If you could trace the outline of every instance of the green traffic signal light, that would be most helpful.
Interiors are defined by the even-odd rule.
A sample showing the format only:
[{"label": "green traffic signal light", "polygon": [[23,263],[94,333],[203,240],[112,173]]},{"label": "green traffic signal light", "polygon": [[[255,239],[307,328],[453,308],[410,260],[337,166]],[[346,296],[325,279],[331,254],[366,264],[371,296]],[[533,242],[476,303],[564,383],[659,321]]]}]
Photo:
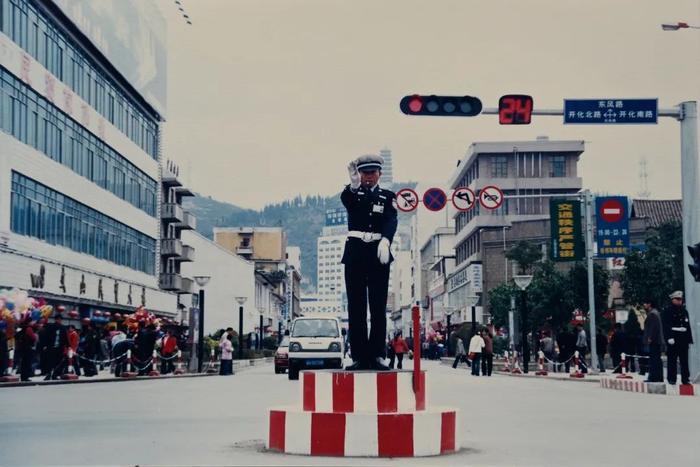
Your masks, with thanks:
[{"label": "green traffic signal light", "polygon": [[400,102],[400,108],[403,113],[407,115],[442,116],[468,117],[478,115],[482,110],[482,103],[478,98],[470,96],[462,96],[410,95],[402,98]]},{"label": "green traffic signal light", "polygon": [[696,282],[700,282],[700,242],[692,246],[686,246],[693,260],[694,264],[689,264],[688,267],[692,276]]}]

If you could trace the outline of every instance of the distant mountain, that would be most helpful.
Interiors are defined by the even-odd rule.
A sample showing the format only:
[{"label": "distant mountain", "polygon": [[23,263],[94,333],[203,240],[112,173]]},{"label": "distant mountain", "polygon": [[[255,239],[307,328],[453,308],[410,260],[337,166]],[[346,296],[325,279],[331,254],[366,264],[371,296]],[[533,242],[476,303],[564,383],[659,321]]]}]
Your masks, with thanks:
[{"label": "distant mountain", "polygon": [[[301,266],[307,293],[315,291],[317,264],[317,238],[325,224],[325,210],[342,207],[339,193],[330,197],[316,196],[298,196],[293,199],[268,205],[259,211],[247,209],[228,203],[218,201],[211,198],[198,195],[184,199],[184,207],[197,217],[197,232],[212,240],[214,227],[283,227],[287,233],[288,245],[299,246],[301,250],[302,264]],[[415,188],[416,183],[396,183],[395,186]]]}]

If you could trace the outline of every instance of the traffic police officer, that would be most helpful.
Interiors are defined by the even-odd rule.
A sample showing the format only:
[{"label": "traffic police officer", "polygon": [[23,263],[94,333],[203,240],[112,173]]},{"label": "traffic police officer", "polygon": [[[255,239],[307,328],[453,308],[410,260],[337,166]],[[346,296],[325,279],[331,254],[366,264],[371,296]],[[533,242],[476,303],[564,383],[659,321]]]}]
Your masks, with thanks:
[{"label": "traffic police officer", "polygon": [[[380,156],[368,155],[359,158],[347,165],[351,183],[345,187],[341,195],[341,200],[348,213],[348,231],[342,262],[345,266],[345,280],[348,297],[349,337],[351,353],[354,363],[345,369],[351,370],[373,369],[385,371],[389,368],[380,361],[385,354],[386,311],[391,255],[390,246],[397,228],[397,213],[395,205],[395,194],[391,191],[380,188],[378,184],[384,160]],[[369,301],[369,305],[371,329],[368,337],[367,324],[367,305]]]},{"label": "traffic police officer", "polygon": [[688,348],[693,342],[688,312],[683,305],[683,291],[676,291],[668,296],[671,300],[671,304],[665,308],[662,316],[663,330],[663,334],[667,343],[667,379],[669,384],[675,384],[677,375],[677,359],[680,360],[681,372],[681,380],[682,384],[690,384],[689,376],[688,355]]}]

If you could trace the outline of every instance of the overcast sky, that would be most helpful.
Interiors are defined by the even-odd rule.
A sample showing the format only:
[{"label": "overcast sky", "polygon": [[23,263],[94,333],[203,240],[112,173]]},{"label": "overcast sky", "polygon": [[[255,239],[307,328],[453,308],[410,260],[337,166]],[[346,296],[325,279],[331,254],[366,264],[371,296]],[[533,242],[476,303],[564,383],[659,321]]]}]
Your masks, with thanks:
[{"label": "overcast sky", "polygon": [[532,94],[536,108],[562,108],[564,98],[659,98],[659,106],[665,109],[685,100],[698,100],[700,84],[700,30],[661,31],[660,23],[682,21],[700,25],[700,8],[698,0],[531,0],[527,1],[307,0],[181,0],[194,25],[187,26],[171,0],[159,0],[169,25],[168,108],[164,145],[165,156],[179,163],[184,180],[198,193],[254,209],[301,194],[333,194],[346,184],[348,160],[388,147],[393,152],[395,180],[448,180],[456,164],[472,142],[533,139],[542,134],[554,139],[586,140],[586,148],[578,168],[586,188],[635,196],[640,190],[639,159],[648,159],[649,185],[653,198],[680,198],[679,123],[662,117],[657,125],[593,126],[563,125],[561,117],[534,116],[530,126],[501,126],[493,114],[469,118],[408,117],[399,112],[400,97],[412,93],[479,96],[486,107],[495,107],[501,94],[517,93]]}]

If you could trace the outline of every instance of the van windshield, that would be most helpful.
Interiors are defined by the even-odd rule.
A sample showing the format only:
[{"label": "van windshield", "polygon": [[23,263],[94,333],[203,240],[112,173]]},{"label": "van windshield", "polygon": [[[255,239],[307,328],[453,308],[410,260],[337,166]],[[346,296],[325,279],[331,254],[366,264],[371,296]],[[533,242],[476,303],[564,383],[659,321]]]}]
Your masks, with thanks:
[{"label": "van windshield", "polygon": [[338,337],[339,335],[337,323],[333,320],[321,319],[305,319],[301,320],[297,320],[294,324],[292,333],[292,337]]}]

